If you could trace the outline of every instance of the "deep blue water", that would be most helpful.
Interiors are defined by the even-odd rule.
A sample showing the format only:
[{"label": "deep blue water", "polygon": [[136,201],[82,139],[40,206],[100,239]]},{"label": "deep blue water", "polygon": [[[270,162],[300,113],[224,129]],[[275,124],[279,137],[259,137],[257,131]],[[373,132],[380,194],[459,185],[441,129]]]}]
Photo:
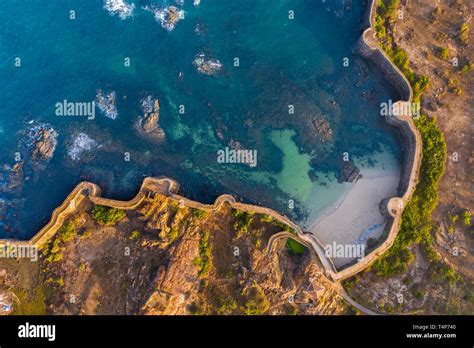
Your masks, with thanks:
[{"label": "deep blue water", "polygon": [[[71,0],[34,1],[1,0],[0,11],[0,198],[0,237],[29,238],[48,221],[53,209],[58,206],[77,183],[86,179],[99,184],[107,196],[129,200],[136,192],[144,176],[168,175],[180,182],[183,195],[210,203],[220,193],[230,193],[247,202],[269,206],[303,223],[314,207],[308,204],[310,194],[320,195],[319,208],[331,203],[346,189],[345,184],[338,184],[335,177],[341,168],[341,158],[343,151],[367,166],[377,166],[376,156],[387,160],[383,165],[397,166],[400,160],[400,147],[391,129],[379,115],[379,103],[389,98],[396,99],[396,93],[370,64],[353,55],[352,51],[361,31],[362,19],[366,4],[356,0],[349,7],[340,0],[203,0],[198,8],[186,0],[183,7],[186,15],[171,32],[166,31],[143,6],[154,4],[174,4],[174,1],[128,0],[136,5],[132,17],[124,19],[105,11],[102,0],[75,1]],[[97,89],[117,92],[118,119],[109,119],[96,110],[96,120],[88,120],[84,117],[59,117],[55,115],[55,104],[64,100],[83,102],[94,100]],[[31,160],[24,144],[30,121],[49,124],[59,133],[53,159],[38,164]],[[133,127],[140,114],[140,100],[151,94],[160,100],[160,124],[166,135],[166,141],[158,144],[139,135]],[[258,150],[258,165],[254,168],[241,164],[217,164],[217,151],[229,145],[232,140],[240,142],[244,148]],[[80,160],[72,160],[66,151],[79,132],[85,133],[102,147],[83,154]],[[223,69],[215,76],[201,75],[193,65],[193,58],[201,51],[223,62]],[[314,117],[326,119],[332,130],[332,139],[323,143],[312,131],[310,120]],[[25,161],[22,184],[11,191],[8,186],[17,151]],[[318,173],[318,180],[311,182],[307,172],[311,169]],[[131,57],[131,67],[124,67],[124,57]],[[343,57],[349,58],[350,67],[343,67]],[[130,152],[131,161],[124,161],[124,152]],[[288,18],[289,9],[296,13],[293,21]],[[21,57],[21,67],[14,66],[16,57]],[[294,105],[295,114],[288,114],[289,104]],[[234,57],[239,57],[240,67],[234,67]],[[179,114],[179,105],[185,105],[185,114]],[[294,209],[289,209],[288,200],[295,200]],[[70,10],[74,10],[77,18],[70,20]],[[198,23],[203,30],[199,34],[194,31]]]}]

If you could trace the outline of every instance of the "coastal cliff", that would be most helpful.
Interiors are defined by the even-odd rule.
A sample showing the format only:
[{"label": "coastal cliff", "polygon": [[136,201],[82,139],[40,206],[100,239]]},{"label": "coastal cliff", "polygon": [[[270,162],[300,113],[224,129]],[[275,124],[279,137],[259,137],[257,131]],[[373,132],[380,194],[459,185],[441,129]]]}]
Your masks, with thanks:
[{"label": "coastal cliff", "polygon": [[196,202],[173,198],[171,190],[176,190],[173,181],[166,179],[157,180],[147,179],[136,197],[127,203],[84,194],[101,192],[91,184],[86,189],[83,183],[55,213],[56,218],[44,233],[24,244],[40,247],[41,252],[36,263],[21,259],[2,263],[1,270],[6,276],[2,286],[7,284],[15,296],[20,293],[21,300],[12,302],[16,313],[33,314],[245,314],[339,314],[347,311],[339,288],[324,275],[324,271],[311,250],[305,247],[291,228],[268,215],[236,209],[223,197],[213,206],[206,206]]}]

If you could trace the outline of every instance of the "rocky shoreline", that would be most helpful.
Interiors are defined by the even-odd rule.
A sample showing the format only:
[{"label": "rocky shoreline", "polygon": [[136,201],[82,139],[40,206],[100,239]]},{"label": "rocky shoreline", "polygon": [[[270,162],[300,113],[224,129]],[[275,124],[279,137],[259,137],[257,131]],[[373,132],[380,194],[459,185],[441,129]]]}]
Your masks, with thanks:
[{"label": "rocky shoreline", "polygon": [[[409,200],[416,184],[421,157],[421,140],[410,114],[397,117],[387,117],[387,122],[397,127],[403,135],[406,149],[401,181],[399,187],[400,196],[384,200],[384,205],[381,210],[388,214],[389,221],[386,230],[387,239],[377,248],[360,262],[342,270],[337,270],[332,263],[324,254],[323,249],[315,236],[305,233],[293,222],[270,209],[238,203],[232,203],[236,208],[264,212],[273,216],[277,216],[279,220],[287,224],[297,231],[299,237],[312,245],[324,266],[328,275],[334,280],[340,280],[351,276],[363,270],[380,255],[392,245],[398,231],[400,217],[403,210],[403,206]],[[373,19],[377,5],[376,1],[370,0],[368,6],[365,22],[369,26],[364,32],[357,45],[357,52],[366,58],[374,62],[397,88],[405,101],[400,101],[397,103],[411,102],[412,92],[410,85],[403,75],[378,46],[374,36]],[[78,185],[61,206],[54,211],[50,222],[36,235],[29,242],[23,242],[29,244],[44,240],[53,235],[66,216],[75,210],[77,196],[84,197],[84,193],[94,196],[101,192],[97,185],[85,182]],[[156,126],[159,116],[153,109],[151,113],[146,113],[141,126],[145,132],[145,125],[150,124],[147,128],[156,131]],[[215,206],[222,200],[233,201],[226,194],[216,200]],[[140,191],[141,193],[146,184],[155,179],[151,178],[146,178]],[[191,205],[201,205],[200,203],[186,200]],[[10,242],[7,240],[1,240],[0,244]],[[169,179],[159,179],[166,180],[172,183],[177,184]],[[113,105],[114,99],[112,95],[112,103],[104,103]],[[116,112],[112,112],[112,116],[116,116]]]}]

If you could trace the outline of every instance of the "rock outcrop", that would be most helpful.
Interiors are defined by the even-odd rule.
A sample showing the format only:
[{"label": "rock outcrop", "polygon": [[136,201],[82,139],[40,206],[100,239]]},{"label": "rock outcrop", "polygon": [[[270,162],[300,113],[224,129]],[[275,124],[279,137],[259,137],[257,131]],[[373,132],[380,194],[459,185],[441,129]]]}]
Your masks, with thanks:
[{"label": "rock outcrop", "polygon": [[320,139],[320,142],[323,143],[328,141],[332,141],[333,137],[333,133],[328,120],[324,118],[320,117],[315,117],[311,119],[311,124],[314,129],[315,132]]},{"label": "rock outcrop", "polygon": [[118,112],[116,104],[116,95],[115,91],[111,91],[105,94],[102,90],[98,89],[97,92],[95,101],[96,101],[99,108],[103,114],[107,117],[115,120],[118,116]]},{"label": "rock outcrop", "polygon": [[58,134],[53,128],[46,124],[44,124],[33,128],[30,132],[32,150],[31,155],[33,160],[37,161],[42,160],[48,160],[52,158],[57,144],[57,138]]},{"label": "rock outcrop", "polygon": [[346,182],[351,182],[351,183],[358,180],[362,177],[362,174],[360,174],[360,170],[354,165],[352,161],[346,161],[348,162],[344,162],[344,164],[338,180],[339,183]]},{"label": "rock outcrop", "polygon": [[217,73],[221,70],[223,65],[222,64],[219,60],[207,56],[203,53],[199,53],[199,54],[195,56],[193,64],[194,64],[198,71],[199,72],[205,75],[213,75]]},{"label": "rock outcrop", "polygon": [[154,99],[150,96],[149,96],[141,101],[141,107],[144,114],[138,121],[138,129],[140,133],[144,134],[153,139],[160,142],[165,140],[165,134],[164,130],[160,127],[159,123],[160,115],[160,108],[158,99]]}]

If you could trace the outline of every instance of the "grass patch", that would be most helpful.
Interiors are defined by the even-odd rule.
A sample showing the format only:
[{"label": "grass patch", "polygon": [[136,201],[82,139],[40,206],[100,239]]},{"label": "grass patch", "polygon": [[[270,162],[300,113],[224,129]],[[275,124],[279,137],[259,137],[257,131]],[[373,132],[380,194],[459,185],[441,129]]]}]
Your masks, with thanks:
[{"label": "grass patch", "polygon": [[269,302],[265,294],[262,289],[257,285],[259,284],[254,283],[254,286],[247,290],[246,293],[247,300],[244,308],[242,308],[243,312],[247,315],[260,315],[265,313],[270,307]]},{"label": "grass patch", "polygon": [[77,234],[76,227],[76,223],[74,220],[70,220],[61,226],[54,238],[49,240],[43,247],[42,255],[46,262],[57,262],[62,260],[64,254],[62,254],[66,247],[66,243],[74,238]]},{"label": "grass patch", "polygon": [[19,304],[15,304],[12,315],[44,315],[46,312],[45,296],[44,291],[42,285],[38,285],[34,290],[34,294],[29,294],[26,290],[21,289],[14,291],[20,302]]},{"label": "grass patch", "polygon": [[112,225],[124,218],[126,214],[125,210],[114,208],[112,208],[100,205],[95,205],[92,211],[91,215],[94,220],[98,223],[102,225]]},{"label": "grass patch", "polygon": [[290,254],[297,255],[302,255],[305,253],[306,249],[306,247],[297,241],[291,238],[287,238],[286,247]]},{"label": "grass patch", "polygon": [[449,50],[447,48],[443,47],[438,47],[437,52],[438,59],[439,58],[443,60],[447,60],[449,57]]},{"label": "grass patch", "polygon": [[250,213],[234,209],[232,213],[236,220],[235,221],[233,225],[234,228],[237,232],[237,238],[245,234],[248,234],[250,230],[250,225],[252,224],[253,220],[252,214]]},{"label": "grass patch", "polygon": [[198,273],[200,277],[204,277],[208,275],[210,271],[211,267],[211,246],[209,240],[210,235],[209,231],[201,231],[200,235],[199,250],[199,256],[194,259],[193,262],[198,268]]},{"label": "grass patch", "polygon": [[238,305],[235,299],[234,299],[229,298],[222,301],[221,300],[221,305],[218,307],[217,312],[220,315],[224,314],[227,315],[233,314],[238,307]]},{"label": "grass patch", "polygon": [[203,219],[207,217],[208,213],[202,210],[196,209],[192,209],[192,214],[195,218],[199,219]]},{"label": "grass patch", "polygon": [[170,243],[174,242],[178,237],[179,235],[179,231],[177,227],[172,227],[169,231],[167,235],[168,238]]},{"label": "grass patch", "polygon": [[471,226],[471,218],[472,220],[471,211],[469,210],[465,210],[461,215],[463,223],[466,226]]},{"label": "grass patch", "polygon": [[458,37],[461,42],[465,45],[469,44],[468,43],[469,33],[469,24],[467,23],[463,23],[460,28]]},{"label": "grass patch", "polygon": [[135,240],[139,238],[140,236],[140,232],[136,230],[134,230],[131,234],[129,238],[129,240]]}]

